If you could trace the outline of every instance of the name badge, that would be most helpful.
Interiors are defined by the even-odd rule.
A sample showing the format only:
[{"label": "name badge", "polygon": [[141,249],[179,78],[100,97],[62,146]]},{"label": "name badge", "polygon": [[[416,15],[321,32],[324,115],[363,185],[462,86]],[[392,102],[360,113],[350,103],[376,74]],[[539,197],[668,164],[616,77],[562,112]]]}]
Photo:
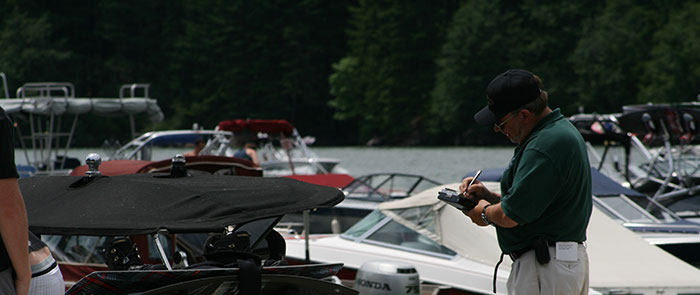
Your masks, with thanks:
[{"label": "name badge", "polygon": [[555,256],[557,260],[564,261],[573,262],[578,261],[578,242],[556,242],[556,249]]}]

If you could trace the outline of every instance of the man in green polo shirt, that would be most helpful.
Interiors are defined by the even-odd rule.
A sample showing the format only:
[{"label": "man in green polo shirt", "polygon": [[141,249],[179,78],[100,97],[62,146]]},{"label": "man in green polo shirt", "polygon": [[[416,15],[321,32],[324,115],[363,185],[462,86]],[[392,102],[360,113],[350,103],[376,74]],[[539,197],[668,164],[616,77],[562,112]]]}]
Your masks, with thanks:
[{"label": "man in green polo shirt", "polygon": [[488,105],[473,117],[479,125],[489,125],[518,145],[510,162],[502,177],[500,195],[490,191],[478,181],[470,186],[471,177],[464,179],[460,188],[468,197],[479,200],[478,205],[471,210],[463,212],[477,225],[484,226],[492,225],[496,227],[499,245],[503,253],[509,255],[513,262],[507,285],[509,294],[588,294],[588,258],[585,246],[586,232],[592,209],[592,200],[590,166],[584,142],[578,131],[557,109],[553,110],[547,106],[548,94],[542,90],[542,83],[539,77],[525,70],[515,69],[504,72],[493,79],[487,89]]}]

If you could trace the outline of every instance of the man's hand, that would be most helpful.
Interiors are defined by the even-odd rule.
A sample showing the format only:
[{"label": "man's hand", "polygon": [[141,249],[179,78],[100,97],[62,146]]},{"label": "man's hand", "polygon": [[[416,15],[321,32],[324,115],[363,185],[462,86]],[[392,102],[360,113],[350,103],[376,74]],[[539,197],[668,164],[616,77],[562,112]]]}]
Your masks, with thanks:
[{"label": "man's hand", "polygon": [[459,187],[460,193],[469,198],[475,200],[487,199],[486,195],[487,196],[492,194],[483,184],[483,183],[477,180],[470,185],[468,184],[472,181],[473,177],[466,177],[462,182]]},{"label": "man's hand", "polygon": [[480,226],[486,226],[488,225],[483,219],[481,216],[482,211],[485,206],[491,204],[485,200],[481,199],[478,203],[473,209],[469,210],[462,210],[463,214],[464,214],[471,218],[472,222]]},{"label": "man's hand", "polygon": [[473,177],[468,177],[463,179],[463,180],[459,187],[460,192],[465,196],[473,200],[485,200],[489,203],[494,204],[500,202],[500,195],[490,191],[481,181],[477,180],[471,185],[469,185]]}]

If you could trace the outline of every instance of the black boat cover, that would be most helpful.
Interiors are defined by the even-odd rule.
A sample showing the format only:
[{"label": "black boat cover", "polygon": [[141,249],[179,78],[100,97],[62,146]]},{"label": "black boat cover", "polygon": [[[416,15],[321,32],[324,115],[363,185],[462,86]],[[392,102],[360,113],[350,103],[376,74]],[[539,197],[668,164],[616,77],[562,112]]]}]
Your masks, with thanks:
[{"label": "black boat cover", "polygon": [[238,225],[254,220],[321,207],[332,207],[344,199],[343,193],[335,188],[307,183],[288,178],[211,175],[198,175],[173,179],[166,175],[150,174],[133,174],[135,175],[103,176],[80,186],[87,178],[79,176],[55,176],[22,178],[19,182],[27,209],[30,230],[37,234],[78,235],[122,235],[151,234],[163,230],[173,233],[220,232],[228,225]]}]

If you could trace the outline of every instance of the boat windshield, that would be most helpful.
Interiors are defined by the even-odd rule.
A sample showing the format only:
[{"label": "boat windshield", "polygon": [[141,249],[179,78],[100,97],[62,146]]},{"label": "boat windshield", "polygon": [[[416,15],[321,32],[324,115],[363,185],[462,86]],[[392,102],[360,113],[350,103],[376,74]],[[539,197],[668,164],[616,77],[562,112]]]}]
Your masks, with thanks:
[{"label": "boat windshield", "polygon": [[378,223],[387,217],[380,212],[381,211],[375,210],[369,214],[359,221],[346,231],[343,235],[354,238],[359,238],[365,233],[369,230],[376,226]]},{"label": "boat windshield", "polygon": [[[48,245],[53,255],[57,261],[79,263],[88,263],[105,264],[103,252],[107,238],[106,236],[85,236],[41,235],[42,241]],[[145,240],[149,243],[147,247],[148,253],[147,261],[161,261],[160,255],[153,240],[149,238]],[[172,255],[170,239],[163,235],[159,235],[159,239],[169,257]]]},{"label": "boat windshield", "polygon": [[440,183],[420,175],[416,175],[400,173],[377,173],[363,176],[356,179],[351,183],[343,188],[346,198],[350,198],[365,199],[375,201],[382,201],[399,198],[404,198],[410,196],[415,192],[419,192],[430,188],[440,184]]},{"label": "boat windshield", "polygon": [[668,208],[684,218],[696,218],[700,217],[700,196],[695,195],[690,197],[677,200],[673,200],[668,204]]},{"label": "boat windshield", "polygon": [[71,236],[49,235],[42,235],[41,237],[43,242],[48,245],[54,257],[59,261],[67,262],[90,263],[105,264],[104,258],[102,253],[104,241],[106,240],[106,237],[92,236]]},{"label": "boat windshield", "polygon": [[682,220],[680,216],[673,212],[673,209],[667,208],[648,197],[634,197],[634,199],[625,195],[612,195],[610,196],[594,196],[594,204],[610,216],[622,222],[629,223],[651,223],[655,224],[662,223],[673,223]]},{"label": "boat windshield", "polygon": [[[383,214],[379,211],[375,210],[348,230],[342,236],[360,242],[382,245],[418,253],[452,257],[457,253],[436,242],[432,239],[402,224]],[[413,217],[426,214],[411,214]],[[413,210],[414,213],[420,213],[421,210]]]},{"label": "boat windshield", "polygon": [[610,216],[614,218],[625,222],[648,223],[658,223],[659,221],[645,210],[636,204],[619,195],[617,196],[611,196],[599,197],[596,199],[600,202],[596,202],[598,208],[606,212]]}]

